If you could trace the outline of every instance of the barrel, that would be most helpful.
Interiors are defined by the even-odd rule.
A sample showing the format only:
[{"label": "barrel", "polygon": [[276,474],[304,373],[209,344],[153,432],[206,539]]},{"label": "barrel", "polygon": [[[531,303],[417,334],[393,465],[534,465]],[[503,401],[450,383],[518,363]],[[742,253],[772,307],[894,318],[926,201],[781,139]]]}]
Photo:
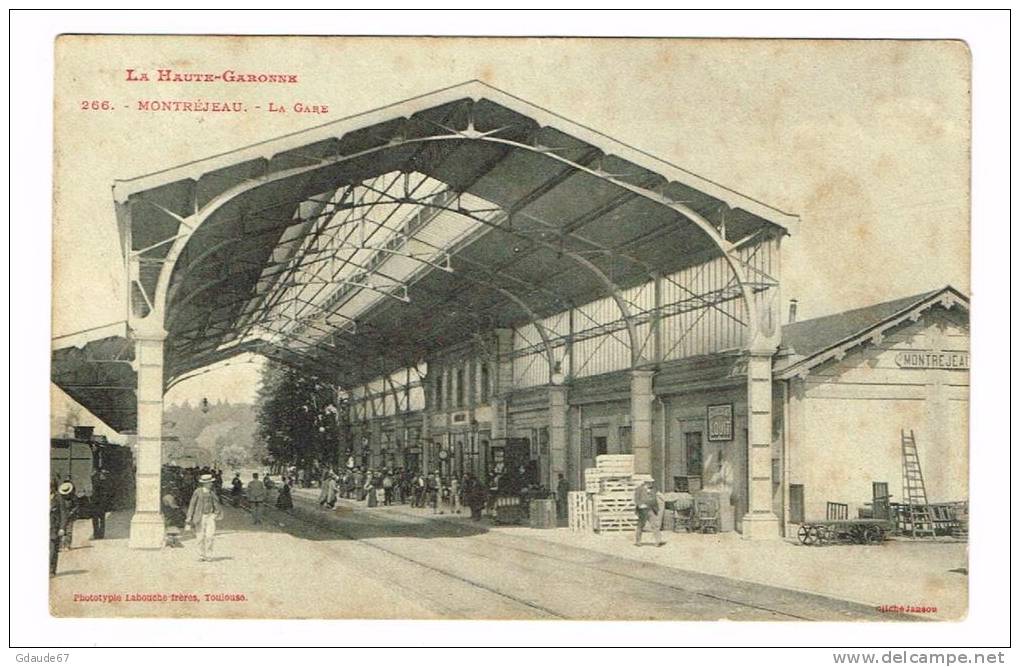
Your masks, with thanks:
[{"label": "barrel", "polygon": [[556,528],[557,524],[556,508],[554,499],[535,499],[530,501],[529,523],[531,528],[544,529]]}]

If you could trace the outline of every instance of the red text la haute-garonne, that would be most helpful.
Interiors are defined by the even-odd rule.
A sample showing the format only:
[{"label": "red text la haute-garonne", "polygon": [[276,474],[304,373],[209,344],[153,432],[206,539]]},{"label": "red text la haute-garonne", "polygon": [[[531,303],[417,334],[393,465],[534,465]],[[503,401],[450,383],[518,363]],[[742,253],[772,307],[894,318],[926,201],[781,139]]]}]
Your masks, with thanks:
[{"label": "red text la haute-garonne", "polygon": [[153,71],[144,71],[128,67],[125,71],[125,80],[129,82],[184,83],[207,83],[274,84],[295,84],[299,82],[299,75],[291,73],[244,72],[229,69],[218,72],[188,72],[176,70],[169,68],[160,68]]}]

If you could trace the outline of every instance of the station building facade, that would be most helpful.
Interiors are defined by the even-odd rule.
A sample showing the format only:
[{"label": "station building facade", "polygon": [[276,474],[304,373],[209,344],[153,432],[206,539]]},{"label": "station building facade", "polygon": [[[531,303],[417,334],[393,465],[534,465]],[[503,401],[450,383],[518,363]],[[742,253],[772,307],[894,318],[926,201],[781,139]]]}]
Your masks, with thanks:
[{"label": "station building facade", "polygon": [[[575,377],[553,374],[560,384],[529,382],[536,359],[529,355],[528,332],[503,329],[471,343],[441,352],[416,369],[417,382],[389,383],[393,391],[372,391],[370,385],[345,397],[357,460],[368,467],[396,466],[455,475],[470,471],[483,478],[499,465],[532,465],[538,482],[552,488],[562,470],[572,489],[583,488],[583,470],[594,466],[596,455],[632,453],[633,397],[648,401],[651,426],[650,469],[660,491],[713,490],[730,500],[720,509],[723,531],[741,531],[749,507],[747,365],[744,352],[724,349],[729,341],[707,341],[703,344],[718,351],[665,361],[642,371],[612,370]],[[873,481],[885,482],[897,501],[902,481],[901,429],[915,433],[931,503],[967,499],[969,374],[969,302],[960,292],[950,287],[829,316],[784,324],[782,342],[772,364],[772,508],[787,535],[801,521],[824,517],[827,502],[845,503],[853,508],[870,502]],[[613,364],[611,352],[589,362],[600,369]],[[560,470],[556,465],[556,446],[562,447]]]}]

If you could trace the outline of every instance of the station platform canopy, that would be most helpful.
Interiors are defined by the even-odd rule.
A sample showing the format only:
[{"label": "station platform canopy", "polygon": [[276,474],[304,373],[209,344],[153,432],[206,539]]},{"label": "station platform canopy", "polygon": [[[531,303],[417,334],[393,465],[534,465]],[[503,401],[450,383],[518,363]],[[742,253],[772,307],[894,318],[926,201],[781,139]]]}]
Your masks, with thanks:
[{"label": "station platform canopy", "polygon": [[128,337],[126,321],[55,339],[51,362],[51,380],[73,399],[103,421],[107,426],[120,433],[134,430],[136,426],[136,396],[137,374],[133,367],[134,357],[134,345]]},{"label": "station platform canopy", "polygon": [[[621,300],[621,292],[656,275],[693,266],[765,234],[784,234],[798,218],[480,82],[469,82],[248,147],[115,184],[114,195],[123,253],[130,271],[128,299],[133,320],[157,319],[167,334],[164,351],[165,388],[210,365],[245,352],[256,353],[331,379],[337,386],[354,386],[419,362],[434,351],[448,348],[494,328],[515,327],[599,298],[613,297],[627,318],[641,315]],[[53,352],[53,380],[114,428],[133,425],[129,372],[104,363],[129,337],[107,337],[102,341]],[[740,284],[709,299],[739,299]]]}]

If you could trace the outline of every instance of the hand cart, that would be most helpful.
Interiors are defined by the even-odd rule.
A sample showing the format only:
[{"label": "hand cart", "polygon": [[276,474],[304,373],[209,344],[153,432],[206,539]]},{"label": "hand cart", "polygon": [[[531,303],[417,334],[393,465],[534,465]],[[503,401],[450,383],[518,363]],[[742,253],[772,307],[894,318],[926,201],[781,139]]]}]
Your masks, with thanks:
[{"label": "hand cart", "polygon": [[894,521],[879,519],[836,519],[820,521],[806,522],[799,527],[797,535],[800,543],[805,545],[850,544],[879,544],[885,540],[887,534],[895,528]]}]

